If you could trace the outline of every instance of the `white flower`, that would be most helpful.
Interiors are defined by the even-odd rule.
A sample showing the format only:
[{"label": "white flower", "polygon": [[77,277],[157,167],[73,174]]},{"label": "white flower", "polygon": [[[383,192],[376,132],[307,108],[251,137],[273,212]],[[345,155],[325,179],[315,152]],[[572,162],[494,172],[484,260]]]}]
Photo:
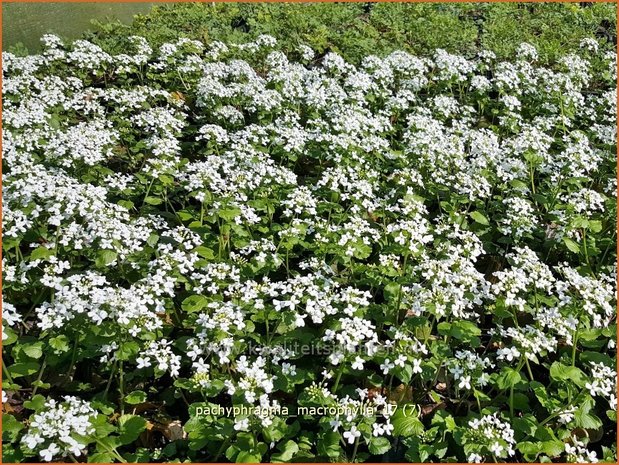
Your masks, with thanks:
[{"label": "white flower", "polygon": [[339,420],[335,419],[337,420],[331,420],[329,423],[331,427],[332,427],[334,432],[338,430],[338,429],[342,424]]},{"label": "white flower", "polygon": [[470,385],[471,377],[469,376],[464,376],[462,377],[461,377],[458,385],[459,389],[465,389],[470,390],[471,388],[471,383]]},{"label": "white flower", "polygon": [[283,375],[294,376],[295,376],[297,372],[296,371],[296,366],[288,363],[282,363],[281,367]]},{"label": "white flower", "polygon": [[24,437],[24,442],[28,448],[34,450],[38,445],[42,443],[46,441],[44,439],[41,435],[37,434],[29,434]]},{"label": "white flower", "polygon": [[394,362],[395,365],[397,366],[404,367],[406,360],[407,362],[407,357],[403,355],[399,355],[395,361]]},{"label": "white flower", "polygon": [[504,449],[504,447],[497,442],[495,442],[491,445],[490,450],[494,455],[499,456],[501,456],[500,455]]},{"label": "white flower", "polygon": [[360,357],[357,356],[351,366],[355,370],[363,370],[365,361]]},{"label": "white flower", "polygon": [[235,421],[235,423],[233,427],[235,431],[247,431],[249,427],[249,420],[246,418],[243,419]]},{"label": "white flower", "polygon": [[39,453],[41,457],[44,461],[48,461],[48,462],[52,460],[54,456],[60,452],[60,448],[54,443],[50,443],[50,444],[46,449],[42,449]]},{"label": "white flower", "polygon": [[395,367],[395,364],[389,361],[391,360],[387,359],[380,365],[380,367],[383,371],[383,374],[385,374],[389,373],[390,370]]},{"label": "white flower", "polygon": [[371,426],[373,426],[373,431],[372,435],[376,437],[381,436],[385,433],[383,425],[375,423]]},{"label": "white flower", "polygon": [[361,432],[353,425],[350,430],[343,433],[344,440],[345,438],[349,444],[353,444],[357,438],[361,436]]},{"label": "white flower", "polygon": [[504,359],[511,362],[512,361],[519,358],[521,354],[520,354],[519,350],[515,347],[510,347],[508,348],[502,348],[497,350],[497,359],[502,360]]},{"label": "white flower", "polygon": [[421,366],[421,360],[419,359],[414,359],[413,361],[413,365],[412,372],[415,373],[422,373],[423,370]]}]

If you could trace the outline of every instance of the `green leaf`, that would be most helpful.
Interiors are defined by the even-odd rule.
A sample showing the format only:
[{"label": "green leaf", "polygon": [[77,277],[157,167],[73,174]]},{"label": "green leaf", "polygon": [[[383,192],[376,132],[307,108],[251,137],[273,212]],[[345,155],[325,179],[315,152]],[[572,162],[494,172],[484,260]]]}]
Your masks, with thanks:
[{"label": "green leaf", "polygon": [[394,427],[393,435],[406,437],[417,436],[424,431],[423,423],[415,416],[405,414],[405,406],[400,406],[392,417],[391,421]]},{"label": "green leaf", "polygon": [[602,427],[603,424],[599,417],[592,414],[588,413],[588,409],[581,408],[574,412],[574,424],[579,427],[586,429],[594,430]]},{"label": "green leaf", "polygon": [[218,216],[223,219],[228,221],[232,220],[241,214],[241,210],[238,208],[229,208],[225,209],[222,209],[217,212]]},{"label": "green leaf", "polygon": [[24,455],[21,449],[14,447],[10,444],[7,443],[2,445],[2,463],[18,463],[25,462],[28,460],[24,460]]},{"label": "green leaf", "polygon": [[116,449],[122,445],[118,436],[99,436],[97,442],[97,451],[102,453],[108,452],[112,449]]},{"label": "green leaf", "polygon": [[487,226],[489,225],[489,221],[488,220],[481,212],[477,211],[474,211],[469,214],[473,220],[477,223]]},{"label": "green leaf", "polygon": [[157,206],[155,205],[159,205],[163,203],[163,201],[161,198],[152,196],[149,196],[144,199],[144,202],[150,205]]},{"label": "green leaf", "polygon": [[64,353],[70,351],[70,341],[68,337],[64,335],[60,335],[49,339],[49,346],[57,352]]},{"label": "green leaf", "polygon": [[25,408],[36,411],[43,409],[46,400],[44,396],[38,394],[34,396],[29,400],[24,402],[23,405]]},{"label": "green leaf", "polygon": [[592,362],[601,363],[611,367],[615,366],[615,364],[611,357],[607,354],[598,352],[588,351],[582,352],[579,357],[579,360],[584,363]]},{"label": "green leaf", "polygon": [[368,447],[370,453],[374,455],[381,455],[385,453],[390,450],[391,446],[391,442],[387,438],[383,437],[372,437],[369,442]]},{"label": "green leaf", "polygon": [[407,364],[403,366],[405,367],[396,367],[393,371],[394,375],[398,377],[403,383],[407,384],[412,378],[413,374],[413,370],[411,365]]},{"label": "green leaf", "polygon": [[51,384],[38,380],[34,380],[36,381],[32,382],[32,386],[35,387],[47,390],[48,389],[51,387]]},{"label": "green leaf", "polygon": [[257,451],[240,451],[235,460],[235,463],[261,463],[262,455]]},{"label": "green leaf", "polygon": [[37,373],[40,367],[37,362],[24,362],[20,363],[17,363],[7,368],[11,376],[11,377],[15,378],[19,377],[28,376]]},{"label": "green leaf", "polygon": [[598,417],[594,415],[589,413],[594,408],[596,403],[594,399],[590,396],[586,396],[580,403],[578,409],[574,413],[574,419],[573,421],[576,426],[581,428],[594,430],[600,428],[602,425],[602,421]]},{"label": "green leaf", "polygon": [[558,406],[558,402],[549,396],[546,387],[541,382],[533,381],[529,384],[535,394],[536,397],[542,406],[549,412],[554,411]]},{"label": "green leaf", "polygon": [[602,228],[602,222],[598,220],[590,220],[589,222],[588,229],[594,233],[596,233],[601,232]]},{"label": "green leaf", "polygon": [[550,375],[554,380],[563,381],[570,381],[580,387],[584,387],[587,382],[587,377],[579,368],[562,364],[559,362],[554,362],[550,368]]},{"label": "green leaf", "polygon": [[289,440],[282,445],[279,445],[278,448],[281,452],[277,454],[273,454],[271,458],[273,462],[289,462],[293,457],[297,452],[298,454],[299,449],[298,445],[293,440]]},{"label": "green leaf", "polygon": [[545,454],[552,458],[560,456],[564,452],[565,448],[565,444],[561,441],[557,440],[550,440],[541,442],[542,449]]},{"label": "green leaf", "polygon": [[135,415],[130,415],[122,415],[119,419],[119,439],[122,445],[129,444],[136,440],[141,433],[146,429],[147,421],[142,417]]},{"label": "green leaf", "polygon": [[512,424],[515,431],[523,433],[527,435],[533,436],[537,428],[538,422],[534,416],[530,414],[526,414],[521,417],[519,417],[512,419]]},{"label": "green leaf", "polygon": [[48,249],[42,246],[39,247],[31,252],[29,259],[31,260],[35,260],[47,258],[53,256],[54,256],[54,251]]},{"label": "green leaf", "polygon": [[99,250],[96,255],[95,264],[96,266],[101,267],[106,266],[112,263],[116,260],[118,255],[116,251],[110,250]]},{"label": "green leaf", "polygon": [[208,304],[208,300],[204,296],[198,295],[192,295],[183,300],[181,307],[184,311],[189,312],[194,312],[199,311],[205,308]]},{"label": "green leaf", "polygon": [[111,453],[107,452],[98,452],[88,456],[88,463],[113,463],[115,459],[115,458]]},{"label": "green leaf", "polygon": [[442,322],[437,325],[438,334],[443,335],[450,335],[451,325],[451,323],[447,322]]},{"label": "green leaf", "polygon": [[434,451],[433,447],[431,445],[427,444],[420,444],[419,447],[419,456],[420,462],[426,462],[427,460]]},{"label": "green leaf", "polygon": [[194,251],[199,255],[204,258],[208,260],[214,259],[215,258],[213,250],[207,247],[202,246],[198,246]]},{"label": "green leaf", "polygon": [[474,323],[464,320],[456,321],[450,326],[449,334],[453,337],[460,340],[468,341],[475,337],[479,336],[481,333],[481,329],[477,327]]},{"label": "green leaf", "polygon": [[20,422],[12,415],[8,414],[2,414],[2,437],[3,441],[14,442],[17,440],[20,431],[26,427]]},{"label": "green leaf", "polygon": [[398,295],[400,291],[401,285],[398,283],[392,282],[385,285],[383,292],[384,295],[386,300],[390,302],[392,301],[396,301]]},{"label": "green leaf", "polygon": [[116,354],[118,360],[125,361],[134,360],[134,359],[140,351],[140,345],[135,341],[127,341],[122,343],[121,343],[119,348]]},{"label": "green leaf", "polygon": [[146,393],[145,392],[140,390],[136,390],[128,394],[124,399],[125,402],[132,405],[144,403],[146,401],[147,397]]},{"label": "green leaf", "polygon": [[508,367],[504,367],[498,375],[496,380],[498,388],[502,390],[507,389],[521,381],[521,376],[519,372],[514,369]]},{"label": "green leaf", "polygon": [[540,443],[535,443],[528,441],[524,441],[517,444],[517,449],[524,455],[525,455],[528,461],[534,461],[537,457],[541,451],[541,447]]},{"label": "green leaf", "polygon": [[115,403],[109,402],[111,401],[99,400],[96,399],[91,401],[91,406],[106,415],[111,415],[114,413],[115,409]]},{"label": "green leaf", "polygon": [[341,437],[339,433],[331,431],[327,431],[318,435],[317,449],[319,455],[328,457],[333,458],[339,458],[341,454],[341,449],[339,443]]},{"label": "green leaf", "polygon": [[[239,448],[234,445],[232,445],[226,449],[225,455],[227,459],[231,462],[234,462],[235,458],[238,454],[239,452]],[[204,442],[204,446],[208,441],[205,438]],[[194,450],[198,450],[196,449],[191,449]]]},{"label": "green leaf", "polygon": [[127,209],[127,210],[131,210],[134,206],[134,204],[132,201],[128,200],[119,200],[117,203],[118,205]]},{"label": "green leaf", "polygon": [[17,334],[13,331],[13,329],[7,326],[2,328],[2,335],[4,339],[2,342],[3,347],[4,346],[8,346],[16,342],[18,338]]},{"label": "green leaf", "polygon": [[151,233],[147,239],[146,242],[149,246],[154,247],[157,243],[160,237],[160,236],[154,233]]},{"label": "green leaf", "polygon": [[571,239],[567,237],[563,237],[563,241],[569,250],[575,253],[580,253],[580,247],[576,242]]},{"label": "green leaf", "polygon": [[29,357],[34,359],[38,359],[42,356],[43,352],[44,343],[40,341],[35,342],[21,345],[21,350]]},{"label": "green leaf", "polygon": [[179,210],[181,211],[177,211],[177,214],[180,219],[184,222],[195,219],[194,218],[194,214],[191,212],[184,210]]}]

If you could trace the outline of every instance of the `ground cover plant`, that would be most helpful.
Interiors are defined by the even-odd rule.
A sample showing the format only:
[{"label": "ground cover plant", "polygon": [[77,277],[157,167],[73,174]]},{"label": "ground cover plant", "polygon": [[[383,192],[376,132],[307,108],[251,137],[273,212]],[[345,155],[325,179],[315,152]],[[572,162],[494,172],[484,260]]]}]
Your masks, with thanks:
[{"label": "ground cover plant", "polygon": [[352,64],[358,65],[365,56],[372,54],[384,56],[394,51],[403,50],[416,55],[425,55],[438,48],[472,59],[481,49],[491,49],[500,60],[511,60],[521,42],[530,43],[538,49],[538,63],[556,62],[567,50],[577,48],[582,39],[592,37],[598,39],[602,48],[616,44],[616,4],[611,2],[549,3],[423,3],[214,3],[189,3],[166,3],[154,6],[150,14],[138,14],[130,25],[117,22],[95,22],[97,31],[87,35],[88,39],[108,50],[121,53],[128,44],[129,37],[136,35],[144,36],[154,48],[182,37],[209,42],[214,40],[239,43],[255,40],[262,33],[278,38],[280,51],[290,52],[300,45],[308,45],[319,55],[332,51],[339,54]]},{"label": "ground cover plant", "polygon": [[153,48],[139,36],[121,53],[110,53],[85,40],[67,44],[47,35],[40,55],[3,57],[3,461],[134,461],[251,462],[333,461],[588,462],[616,460],[616,53],[588,37],[550,66],[540,64],[537,49],[523,42],[508,61],[484,50],[469,58],[438,49],[418,57],[399,50],[383,57],[367,55],[355,66],[333,52],[318,56],[307,45],[283,53],[274,37],[263,35],[243,44],[180,40]]}]

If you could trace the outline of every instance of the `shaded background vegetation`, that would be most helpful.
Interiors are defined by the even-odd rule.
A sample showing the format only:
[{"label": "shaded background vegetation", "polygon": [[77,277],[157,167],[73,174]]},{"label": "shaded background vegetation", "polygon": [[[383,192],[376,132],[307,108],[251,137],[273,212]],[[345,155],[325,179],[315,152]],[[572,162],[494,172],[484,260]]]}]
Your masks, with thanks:
[{"label": "shaded background vegetation", "polygon": [[[352,3],[325,4],[321,3],[289,4],[281,3],[168,3],[154,6],[149,14],[137,14],[130,25],[117,20],[93,21],[91,30],[83,34],[109,51],[123,51],[128,36],[142,35],[155,45],[185,37],[207,41],[245,42],[261,34],[270,34],[279,39],[284,49],[294,49],[300,42],[309,45],[320,53],[333,51],[356,63],[369,54],[383,55],[401,49],[420,55],[437,48],[470,56],[482,48],[494,50],[500,58],[509,59],[520,42],[527,41],[538,48],[542,62],[551,62],[570,48],[576,47],[583,37],[595,37],[610,49],[616,41],[616,3],[575,3]],[[5,23],[11,23],[9,8],[5,15]],[[23,47],[13,47],[15,51],[24,51]]]}]

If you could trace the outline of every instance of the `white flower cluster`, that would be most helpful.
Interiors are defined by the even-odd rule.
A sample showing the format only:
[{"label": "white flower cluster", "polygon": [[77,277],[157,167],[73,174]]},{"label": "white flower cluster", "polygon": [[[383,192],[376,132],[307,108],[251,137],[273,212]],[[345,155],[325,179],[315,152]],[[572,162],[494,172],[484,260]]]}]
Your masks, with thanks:
[{"label": "white flower cluster", "polygon": [[448,369],[457,383],[459,389],[471,390],[474,387],[483,387],[488,384],[489,378],[489,374],[484,370],[495,367],[489,357],[483,357],[466,349],[462,351],[456,351],[454,359],[449,360],[448,365]]},{"label": "white flower cluster", "polygon": [[136,358],[137,368],[147,368],[153,366],[162,372],[168,371],[170,375],[175,377],[179,375],[181,357],[173,352],[171,347],[172,342],[165,339],[158,341],[152,341],[140,355]]},{"label": "white flower cluster", "polygon": [[80,441],[81,437],[94,433],[92,421],[96,413],[89,403],[72,396],[65,396],[61,403],[53,399],[46,401],[42,409],[33,415],[28,431],[22,438],[22,443],[31,450],[36,450],[44,461],[51,461],[56,457],[66,457],[68,453],[79,457],[87,444]]},{"label": "white flower cluster", "polygon": [[468,462],[479,463],[489,454],[496,459],[510,457],[515,454],[514,445],[515,445],[514,432],[510,425],[499,418],[497,413],[490,415],[486,415],[478,419],[471,420],[468,424],[470,431],[465,434],[478,441],[477,446],[483,446],[485,454],[473,453],[468,458]]},{"label": "white flower cluster", "polygon": [[[334,432],[343,430],[342,437],[349,444],[353,444],[361,437],[361,432],[358,428],[360,422],[367,418],[368,412],[374,413],[374,420],[372,423],[372,436],[376,437],[385,436],[390,436],[394,430],[394,426],[390,419],[395,409],[393,405],[389,404],[386,398],[379,394],[369,397],[367,389],[356,388],[356,394],[360,398],[356,399],[348,395],[337,399],[336,404],[336,409],[345,412],[342,414],[336,414],[334,418],[328,422]],[[380,418],[385,421],[379,421]]]},{"label": "white flower cluster", "polygon": [[251,362],[247,357],[243,355],[235,363],[236,369],[240,375],[240,379],[235,383],[230,380],[226,380],[226,386],[230,395],[235,394],[241,395],[246,401],[252,404],[258,399],[262,399],[261,395],[273,392],[273,382],[276,377],[268,374],[265,370],[266,360],[261,357],[257,357],[255,361]]},{"label": "white flower cluster", "polygon": [[573,463],[598,463],[597,452],[588,450],[584,442],[579,440],[575,437],[572,437],[572,444],[566,443],[565,446],[565,453],[566,453],[568,462]]},{"label": "white flower cluster", "polygon": [[527,359],[539,362],[538,355],[545,355],[556,351],[557,341],[553,336],[545,334],[541,329],[527,325],[519,328],[510,327],[510,328],[497,327],[496,333],[500,336],[500,340],[510,340],[513,346],[502,348],[497,350],[497,359],[511,361],[518,358],[523,354]]},{"label": "white flower cluster", "polygon": [[5,340],[9,337],[6,331],[6,327],[12,327],[21,322],[22,318],[18,311],[16,310],[15,306],[7,302],[2,299],[2,323],[3,327],[2,336],[2,340]]},{"label": "white flower cluster", "polygon": [[589,391],[592,396],[601,396],[607,399],[611,409],[617,410],[617,372],[612,368],[607,366],[602,363],[591,362],[591,371],[592,381],[585,386]]},{"label": "white flower cluster", "polygon": [[[240,45],[179,40],[154,50],[142,38],[134,38],[125,54],[113,55],[83,40],[66,46],[55,36],[44,36],[44,52],[26,58],[3,52],[3,325],[9,338],[18,324],[21,336],[68,335],[85,326],[138,344],[138,377],[188,374],[203,393],[224,384],[226,393],[261,407],[275,406],[278,386],[311,370],[281,340],[301,333],[335,349],[319,360],[345,376],[372,370],[387,378],[404,377],[426,384],[430,369],[446,374],[448,387],[466,395],[493,382],[492,373],[507,364],[537,362],[536,370],[545,370],[548,353],[562,352],[566,343],[578,353],[579,331],[597,332],[614,344],[605,331],[617,317],[613,238],[602,237],[615,225],[616,113],[616,56],[597,52],[599,43],[585,39],[577,54],[568,54],[552,69],[539,65],[536,49],[524,43],[510,62],[501,62],[489,51],[470,59],[439,50],[424,59],[399,51],[384,57],[366,56],[357,67],[333,52],[313,61],[310,49],[302,46],[300,63],[273,49],[276,41],[267,35]],[[470,422],[469,433],[481,446],[468,460],[506,459],[514,455],[514,431],[495,413]],[[82,450],[67,434],[46,436],[33,428],[27,439],[47,459]],[[587,391],[615,405],[616,373],[606,365],[593,364]],[[348,445],[361,440],[360,419],[337,419],[332,426]],[[116,361],[121,344],[111,337],[95,348],[100,364]],[[360,393],[360,399],[328,397],[332,402],[386,404],[384,397]],[[236,420],[235,430],[248,431],[254,419],[267,427],[274,417]],[[258,338],[267,343],[257,357],[238,354]],[[394,426],[388,421],[372,425],[374,437],[390,434]],[[492,337],[485,352],[457,344]],[[432,361],[440,341],[449,348],[439,366]],[[575,442],[566,453],[571,457],[588,457]],[[87,408],[66,400],[76,412]],[[567,409],[559,421],[570,422]],[[53,403],[49,412],[66,408]]]}]

